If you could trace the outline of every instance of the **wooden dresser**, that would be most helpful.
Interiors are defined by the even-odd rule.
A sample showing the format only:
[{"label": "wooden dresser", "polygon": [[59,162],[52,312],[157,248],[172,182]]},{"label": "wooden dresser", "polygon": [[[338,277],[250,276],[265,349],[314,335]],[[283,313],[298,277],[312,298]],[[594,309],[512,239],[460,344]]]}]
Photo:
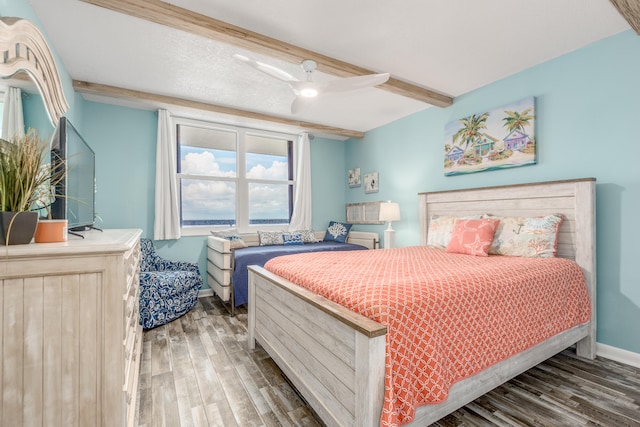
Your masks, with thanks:
[{"label": "wooden dresser", "polygon": [[0,355],[2,366],[0,373],[0,426],[132,426],[134,421],[142,335],[138,320],[138,303],[141,230],[122,230],[88,231],[83,239],[72,236],[64,243],[0,246],[0,334]]}]

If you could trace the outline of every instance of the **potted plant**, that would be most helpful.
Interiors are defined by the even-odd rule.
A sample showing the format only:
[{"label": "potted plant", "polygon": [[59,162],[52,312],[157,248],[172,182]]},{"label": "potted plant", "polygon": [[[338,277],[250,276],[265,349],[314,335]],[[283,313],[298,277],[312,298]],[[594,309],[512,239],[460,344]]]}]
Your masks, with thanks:
[{"label": "potted plant", "polygon": [[64,163],[58,161],[54,167],[49,161],[49,144],[40,138],[35,130],[29,130],[25,135],[15,136],[9,141],[0,139],[0,239],[2,245],[22,244],[29,243],[33,237],[37,226],[39,213],[33,210],[48,206],[49,200],[43,201],[43,195],[50,196],[52,187],[61,180],[65,173]]},{"label": "potted plant", "polygon": [[[55,198],[55,194],[52,187],[48,187],[47,191],[43,188],[42,198],[38,200],[37,207],[44,205],[40,210],[41,215],[37,222],[37,226],[35,231],[34,240],[37,243],[50,243],[67,241],[68,227],[68,219],[51,219],[51,213],[50,206],[53,202]],[[42,211],[46,211],[46,217],[42,215]]]}]

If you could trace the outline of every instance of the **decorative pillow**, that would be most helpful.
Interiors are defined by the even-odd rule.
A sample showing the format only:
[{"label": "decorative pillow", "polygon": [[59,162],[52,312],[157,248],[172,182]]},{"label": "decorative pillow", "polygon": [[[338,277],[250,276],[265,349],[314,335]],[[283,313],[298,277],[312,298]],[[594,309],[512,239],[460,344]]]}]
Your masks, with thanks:
[{"label": "decorative pillow", "polygon": [[315,235],[315,232],[312,230],[297,230],[292,232],[301,234],[302,238],[303,243],[314,243],[318,242],[318,240]]},{"label": "decorative pillow", "polygon": [[335,221],[330,221],[329,225],[327,229],[323,241],[333,241],[338,242],[345,243],[350,230],[353,224],[348,224]]},{"label": "decorative pillow", "polygon": [[441,249],[445,249],[450,242],[455,222],[460,219],[482,219],[481,215],[459,217],[457,216],[446,216],[432,215],[429,225],[427,239],[427,246]]},{"label": "decorative pillow", "polygon": [[488,256],[488,252],[500,220],[491,218],[479,219],[457,220],[454,225],[451,239],[446,248],[446,252],[451,253],[457,253],[478,256]]},{"label": "decorative pillow", "polygon": [[225,239],[230,241],[230,245],[232,249],[243,248],[248,246],[241,237],[235,229],[228,229],[230,230],[211,231],[211,234],[214,236]]},{"label": "decorative pillow", "polygon": [[285,245],[302,245],[304,244],[302,236],[302,234],[297,232],[289,233],[291,232],[284,232],[286,233],[282,233],[283,243]]},{"label": "decorative pillow", "polygon": [[283,231],[258,231],[259,243],[260,246],[275,245],[284,245],[283,236]]},{"label": "decorative pillow", "polygon": [[484,215],[488,218],[496,218],[500,220],[493,242],[489,250],[490,254],[509,256],[549,258],[555,257],[557,252],[557,240],[560,226],[564,218],[563,214],[555,214],[541,217],[503,217]]}]

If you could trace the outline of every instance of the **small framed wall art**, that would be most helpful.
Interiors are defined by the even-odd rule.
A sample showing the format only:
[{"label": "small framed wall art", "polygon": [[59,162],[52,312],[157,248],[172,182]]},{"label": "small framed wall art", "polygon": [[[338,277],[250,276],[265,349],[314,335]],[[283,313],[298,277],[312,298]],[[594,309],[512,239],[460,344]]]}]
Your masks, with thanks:
[{"label": "small framed wall art", "polygon": [[373,173],[365,174],[364,177],[364,192],[367,193],[373,193],[378,192],[379,187],[378,172],[371,172]]},{"label": "small framed wall art", "polygon": [[348,179],[349,187],[353,188],[356,187],[360,187],[361,185],[361,173],[360,168],[353,168],[355,169],[350,169],[348,173]]}]

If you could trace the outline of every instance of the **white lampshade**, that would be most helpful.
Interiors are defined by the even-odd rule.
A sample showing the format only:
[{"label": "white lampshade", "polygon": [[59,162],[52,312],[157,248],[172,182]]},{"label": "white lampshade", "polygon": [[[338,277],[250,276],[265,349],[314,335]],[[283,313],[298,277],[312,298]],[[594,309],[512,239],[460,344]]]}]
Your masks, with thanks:
[{"label": "white lampshade", "polygon": [[380,203],[379,214],[379,221],[386,221],[390,222],[395,221],[400,221],[400,216],[399,203],[390,202],[384,202]]}]

